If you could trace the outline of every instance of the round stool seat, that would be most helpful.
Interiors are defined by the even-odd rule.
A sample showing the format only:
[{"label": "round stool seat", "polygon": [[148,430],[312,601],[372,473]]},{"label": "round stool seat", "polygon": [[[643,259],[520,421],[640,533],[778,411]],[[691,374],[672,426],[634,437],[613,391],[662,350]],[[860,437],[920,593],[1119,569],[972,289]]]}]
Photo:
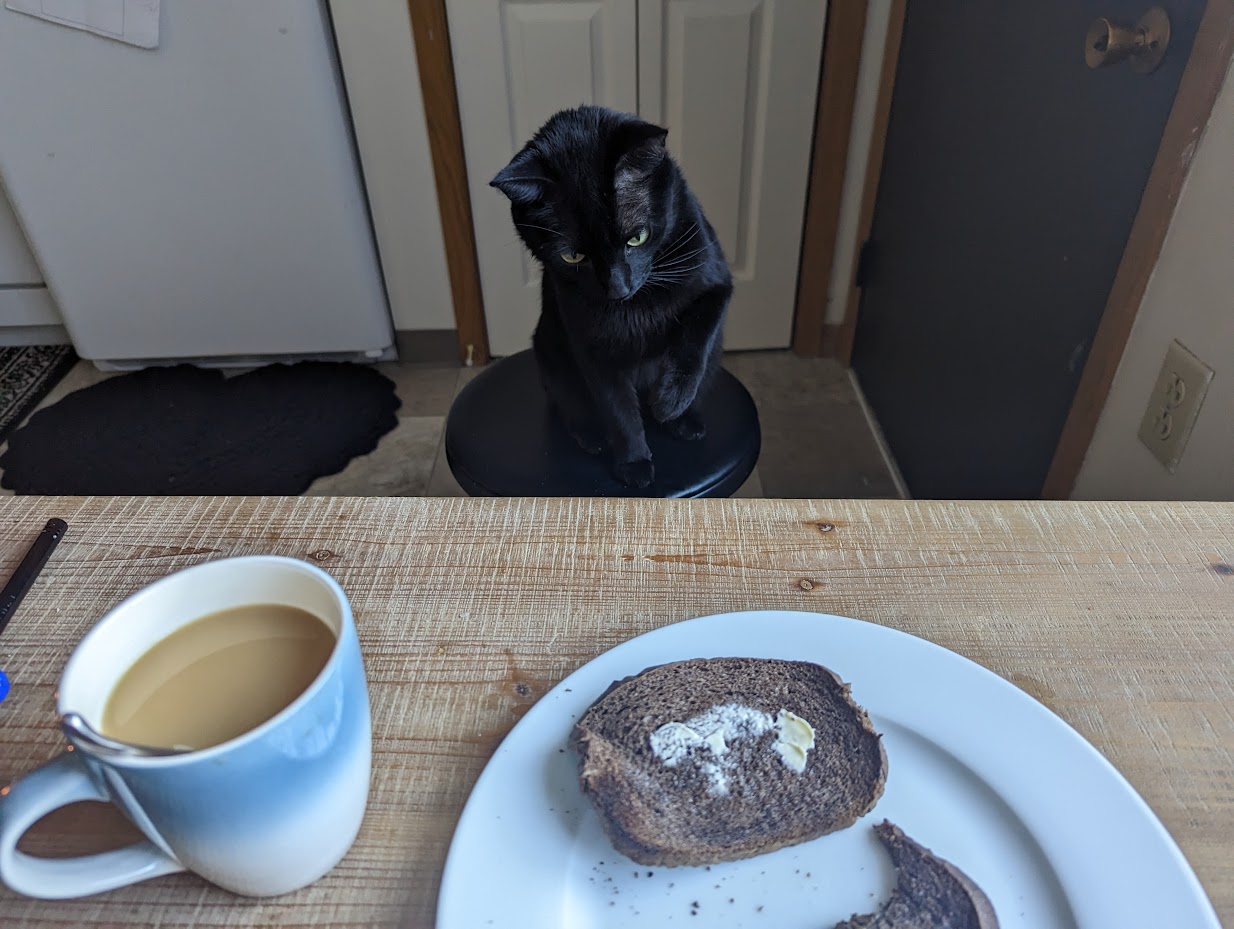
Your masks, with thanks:
[{"label": "round stool seat", "polygon": [[727,497],[742,485],[757,463],[761,439],[757,413],[752,399],[738,380],[723,369],[717,372],[699,407],[707,432],[699,441],[678,441],[649,419],[644,423],[655,469],[655,481],[645,489],[626,487],[613,476],[607,452],[592,456],[583,451],[552,412],[543,389],[533,351],[527,350],[487,366],[466,386],[453,403],[446,423],[445,448],[451,471],[462,488],[472,496],[560,496]]}]

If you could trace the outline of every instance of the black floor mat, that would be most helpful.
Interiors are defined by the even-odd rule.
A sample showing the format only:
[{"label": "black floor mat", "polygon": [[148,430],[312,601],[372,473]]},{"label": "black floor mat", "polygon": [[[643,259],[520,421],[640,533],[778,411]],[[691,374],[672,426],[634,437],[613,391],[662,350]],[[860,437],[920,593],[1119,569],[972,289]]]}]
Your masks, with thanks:
[{"label": "black floor mat", "polygon": [[26,416],[78,361],[71,346],[63,345],[47,346],[15,346],[0,349],[0,440]]},{"label": "black floor mat", "polygon": [[316,478],[339,471],[354,457],[374,450],[380,437],[396,426],[399,403],[393,382],[368,366],[305,361],[294,365],[270,365],[235,377],[187,365],[148,369],[107,380],[76,392],[37,413],[9,438],[9,449],[0,459],[1,485],[20,494],[189,495],[292,495],[302,493]]}]

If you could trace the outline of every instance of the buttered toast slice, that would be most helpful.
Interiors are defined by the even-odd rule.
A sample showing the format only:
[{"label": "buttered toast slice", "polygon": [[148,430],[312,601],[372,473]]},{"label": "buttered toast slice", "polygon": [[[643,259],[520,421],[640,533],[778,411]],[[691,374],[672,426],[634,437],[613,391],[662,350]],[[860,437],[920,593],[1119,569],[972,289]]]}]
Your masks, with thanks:
[{"label": "buttered toast slice", "polygon": [[886,753],[864,710],[851,699],[848,686],[826,668],[809,662],[739,657],[689,660],[655,667],[613,684],[578,721],[573,732],[583,791],[595,805],[614,848],[639,864],[665,866],[702,865],[747,858],[846,828],[871,809],[883,792],[887,771]]}]

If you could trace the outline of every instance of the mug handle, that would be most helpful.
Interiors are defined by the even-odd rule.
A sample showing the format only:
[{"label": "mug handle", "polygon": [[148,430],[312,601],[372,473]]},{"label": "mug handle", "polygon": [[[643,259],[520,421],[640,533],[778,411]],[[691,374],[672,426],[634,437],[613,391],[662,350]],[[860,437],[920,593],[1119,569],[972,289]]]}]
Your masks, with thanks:
[{"label": "mug handle", "polygon": [[109,801],[109,797],[91,776],[75,752],[66,751],[12,784],[7,794],[0,798],[0,879],[15,892],[35,898],[62,899],[91,895],[166,874],[184,871],[185,867],[147,841],[104,853],[64,859],[46,859],[25,854],[16,848],[19,839],[34,823],[53,810],[80,801]]}]

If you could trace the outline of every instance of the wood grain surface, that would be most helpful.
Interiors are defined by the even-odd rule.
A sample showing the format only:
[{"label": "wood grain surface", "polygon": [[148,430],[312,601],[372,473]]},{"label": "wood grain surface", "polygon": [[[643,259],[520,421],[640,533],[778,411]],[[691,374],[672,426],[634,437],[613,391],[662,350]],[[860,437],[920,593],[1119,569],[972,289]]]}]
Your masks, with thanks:
[{"label": "wood grain surface", "polygon": [[[7,576],[48,517],[67,518],[70,530],[0,641],[0,664],[12,679],[13,691],[0,708],[0,784],[7,783],[61,750],[52,715],[56,680],[74,643],[106,609],[134,590],[178,568],[227,555],[276,553],[317,562],[341,581],[355,609],[371,689],[375,753],[369,810],[359,838],[341,866],[311,887],[275,900],[238,899],[188,874],[166,877],[85,900],[32,902],[0,889],[0,926],[430,927],[447,845],[467,794],[500,739],[548,688],[599,653],[639,633],[687,618],[742,609],[781,608],[839,613],[906,630],[965,655],[1021,686],[1073,725],[1114,763],[1159,815],[1193,865],[1226,925],[1234,919],[1234,504],[943,503],[746,500],[688,501],[599,501],[337,498],[8,498],[0,499],[0,570]],[[26,842],[32,852],[63,854],[109,847],[127,836],[104,806],[48,818]]]}]

